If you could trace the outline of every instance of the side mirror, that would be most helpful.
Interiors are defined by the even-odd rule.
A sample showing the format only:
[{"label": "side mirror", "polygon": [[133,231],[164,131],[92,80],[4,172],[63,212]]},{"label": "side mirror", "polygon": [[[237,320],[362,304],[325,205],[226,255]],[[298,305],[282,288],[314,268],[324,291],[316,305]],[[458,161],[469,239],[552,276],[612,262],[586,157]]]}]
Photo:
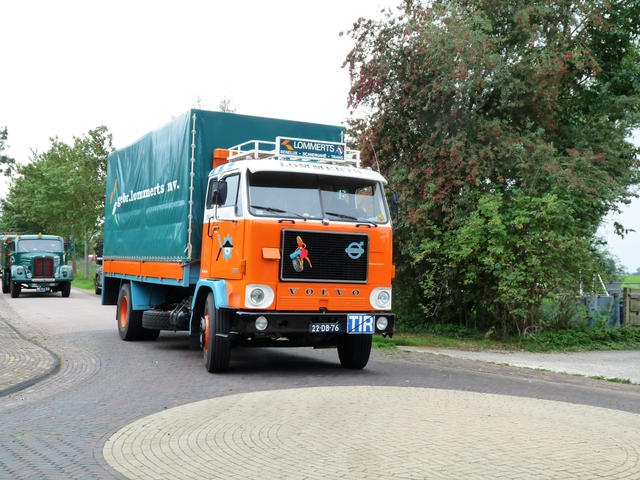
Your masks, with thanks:
[{"label": "side mirror", "polygon": [[399,206],[400,204],[399,195],[396,191],[392,191],[391,200],[391,210],[393,217],[397,217],[399,213]]},{"label": "side mirror", "polygon": [[220,181],[216,180],[211,183],[210,192],[210,202],[211,206],[218,205],[216,206],[224,205],[226,201],[227,195],[227,183],[224,181]]}]

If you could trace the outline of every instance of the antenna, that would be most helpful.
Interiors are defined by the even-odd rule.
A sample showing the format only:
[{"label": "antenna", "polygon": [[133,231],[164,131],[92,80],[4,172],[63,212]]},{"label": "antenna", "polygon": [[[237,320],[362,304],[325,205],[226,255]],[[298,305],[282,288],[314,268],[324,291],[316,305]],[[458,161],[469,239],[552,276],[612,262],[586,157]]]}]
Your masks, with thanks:
[{"label": "antenna", "polygon": [[374,146],[373,147],[373,143],[369,140],[372,150],[374,154],[374,157],[376,164],[378,172],[379,173],[381,173],[378,158],[377,153]]}]

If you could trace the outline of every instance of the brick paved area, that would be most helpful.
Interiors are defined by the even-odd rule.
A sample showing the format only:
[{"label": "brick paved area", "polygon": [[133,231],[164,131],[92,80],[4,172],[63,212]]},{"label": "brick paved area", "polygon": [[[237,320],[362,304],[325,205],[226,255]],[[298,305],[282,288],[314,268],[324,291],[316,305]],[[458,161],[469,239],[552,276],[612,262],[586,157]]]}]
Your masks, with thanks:
[{"label": "brick paved area", "polygon": [[104,449],[105,459],[117,470],[130,479],[164,478],[275,479],[503,479],[526,478],[563,479],[627,479],[640,477],[640,415],[565,403],[451,390],[361,386],[357,387],[328,387],[253,393],[208,400],[179,407],[150,416],[128,425],[108,440]]},{"label": "brick paved area", "polygon": [[[121,342],[113,318],[98,330],[73,331],[68,327],[92,312],[64,303],[70,314],[62,334],[40,329],[37,319],[26,319],[17,314],[6,295],[0,298],[0,348],[7,359],[11,345],[24,347],[22,356],[47,358],[46,349],[60,359],[59,371],[24,389],[0,396],[0,479],[139,478],[339,478],[440,478],[640,478],[639,453],[640,387],[554,373],[402,351],[374,351],[369,365],[362,372],[341,369],[335,351],[274,349],[234,350],[228,374],[209,375],[203,367],[202,353],[190,350],[186,334],[163,333],[155,342]],[[0,372],[16,378],[34,365],[44,366],[43,361],[3,363]],[[41,298],[44,308],[57,304]],[[75,292],[70,301],[82,300]]]},{"label": "brick paved area", "polygon": [[11,325],[0,319],[0,396],[24,389],[57,372],[60,366],[58,358],[48,350],[27,339]]}]

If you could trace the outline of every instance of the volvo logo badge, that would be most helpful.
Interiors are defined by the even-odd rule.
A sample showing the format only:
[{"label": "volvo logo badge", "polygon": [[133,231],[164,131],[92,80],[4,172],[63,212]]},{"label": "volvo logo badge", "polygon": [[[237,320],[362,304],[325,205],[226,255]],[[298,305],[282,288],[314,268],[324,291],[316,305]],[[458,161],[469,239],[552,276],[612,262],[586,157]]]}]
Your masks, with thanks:
[{"label": "volvo logo badge", "polygon": [[363,247],[364,242],[353,242],[344,250],[350,258],[356,260],[360,258],[365,251]]}]

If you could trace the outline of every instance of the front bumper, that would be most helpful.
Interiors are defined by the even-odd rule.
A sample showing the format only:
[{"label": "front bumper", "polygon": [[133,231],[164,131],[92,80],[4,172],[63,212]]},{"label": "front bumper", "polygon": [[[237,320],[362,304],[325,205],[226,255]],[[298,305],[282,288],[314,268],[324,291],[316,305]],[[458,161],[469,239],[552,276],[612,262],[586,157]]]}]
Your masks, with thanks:
[{"label": "front bumper", "polygon": [[[395,331],[395,313],[370,313],[366,312],[362,313],[346,312],[342,313],[302,312],[294,312],[288,313],[268,311],[259,312],[251,311],[240,311],[235,313],[231,325],[231,335],[241,335],[245,334],[271,336],[280,335],[284,336],[291,335],[317,335],[312,332],[313,324],[337,324],[337,330],[333,330],[329,333],[344,334],[374,333],[392,337]],[[268,324],[267,329],[261,330],[256,329],[256,320],[260,317],[267,318]],[[382,330],[378,328],[378,319],[384,316],[387,320],[387,327]],[[366,317],[364,322],[372,321],[374,328],[370,329],[355,317],[356,316]]]}]

